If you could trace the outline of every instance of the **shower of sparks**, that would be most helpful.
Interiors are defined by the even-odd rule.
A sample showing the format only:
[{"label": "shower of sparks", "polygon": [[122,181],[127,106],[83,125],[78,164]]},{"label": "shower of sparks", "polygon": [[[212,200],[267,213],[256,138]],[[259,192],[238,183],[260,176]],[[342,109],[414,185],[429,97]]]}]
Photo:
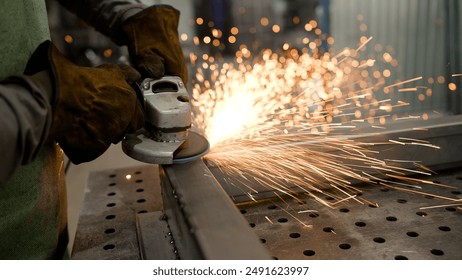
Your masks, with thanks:
[{"label": "shower of sparks", "polygon": [[[354,187],[354,183],[362,182],[374,184],[380,183],[387,186],[397,182],[401,189],[422,189],[421,185],[435,184],[428,180],[408,179],[407,174],[432,175],[431,171],[417,161],[408,161],[397,159],[382,159],[375,147],[387,145],[415,145],[431,149],[439,148],[423,140],[409,138],[391,139],[384,143],[367,143],[358,141],[349,136],[365,128],[371,128],[379,131],[386,127],[387,121],[421,118],[416,116],[394,113],[393,109],[410,105],[394,96],[396,92],[415,92],[423,86],[414,87],[413,83],[420,81],[423,77],[417,77],[402,81],[389,82],[390,70],[377,71],[375,59],[361,59],[361,51],[373,38],[363,38],[358,47],[353,49],[347,48],[337,54],[322,52],[312,44],[302,49],[291,49],[286,46],[281,52],[266,49],[255,54],[246,45],[241,45],[233,59],[219,61],[211,56],[190,54],[191,62],[197,70],[192,89],[192,103],[194,111],[193,125],[209,139],[211,149],[206,159],[210,165],[219,168],[223,173],[228,175],[227,182],[254,200],[259,200],[259,192],[271,191],[297,199],[298,193],[306,194],[323,205],[333,207],[346,201],[354,201],[362,204],[377,205],[358,196],[359,190]],[[381,63],[390,64],[393,60],[391,54],[384,53]],[[262,186],[266,190],[256,190],[255,186]],[[323,199],[329,195],[333,200]],[[377,96],[387,96],[383,100]]]}]

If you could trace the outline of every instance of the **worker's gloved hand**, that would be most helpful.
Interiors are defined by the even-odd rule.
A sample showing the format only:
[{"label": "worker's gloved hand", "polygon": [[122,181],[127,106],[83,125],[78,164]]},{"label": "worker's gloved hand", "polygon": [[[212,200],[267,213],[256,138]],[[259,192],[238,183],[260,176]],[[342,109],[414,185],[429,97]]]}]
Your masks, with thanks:
[{"label": "worker's gloved hand", "polygon": [[144,77],[159,78],[165,75],[173,75],[181,77],[184,83],[188,83],[187,70],[185,60],[180,44],[178,35],[179,11],[168,5],[160,5],[150,7],[129,18],[122,24],[121,29],[125,36],[125,43],[128,47],[130,56],[135,67]]},{"label": "worker's gloved hand", "polygon": [[136,92],[129,84],[140,78],[140,73],[128,66],[120,66],[113,64],[107,64],[94,68],[77,66],[63,56],[53,44],[49,41],[42,44],[33,55],[26,69],[30,72],[35,72],[32,68],[37,68],[43,60],[43,53],[48,56],[49,69],[54,81],[55,101],[52,124],[48,138],[58,142],[70,160],[76,164],[92,160],[103,154],[112,143],[118,143],[128,133],[133,132],[142,127],[144,123],[144,118],[140,103],[137,99]]}]

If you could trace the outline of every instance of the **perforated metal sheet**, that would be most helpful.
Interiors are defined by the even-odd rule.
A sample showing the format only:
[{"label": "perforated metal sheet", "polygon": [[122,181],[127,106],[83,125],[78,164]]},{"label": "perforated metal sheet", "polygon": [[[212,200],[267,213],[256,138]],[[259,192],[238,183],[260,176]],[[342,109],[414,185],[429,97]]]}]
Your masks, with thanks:
[{"label": "perforated metal sheet", "polygon": [[[360,187],[363,198],[377,203],[379,207],[372,207],[351,201],[343,203],[334,209],[321,205],[306,195],[300,195],[301,203],[286,197],[274,197],[255,203],[241,203],[236,205],[274,258],[281,259],[462,259],[462,211],[460,206],[419,209],[423,207],[449,203],[436,198],[390,189],[378,185]],[[136,217],[139,213],[159,211],[162,207],[160,197],[160,187],[157,168],[152,166],[102,171],[91,174],[87,188],[73,251],[73,259],[140,259],[140,251],[136,225]],[[448,171],[431,179],[456,188],[434,187],[425,191],[457,199],[462,199],[462,170],[458,171]],[[154,238],[166,238],[162,228],[153,229]],[[165,250],[171,253],[171,248],[167,246]],[[133,176],[127,180],[126,175]]]},{"label": "perforated metal sheet", "polygon": [[152,212],[162,209],[162,201],[160,197],[160,185],[157,165],[142,165],[138,167],[107,170],[92,172],[89,177],[87,185],[72,252],[72,259],[137,259],[141,258],[136,226],[136,218],[137,214]]},{"label": "perforated metal sheet", "polygon": [[[239,204],[239,208],[275,259],[433,259],[462,259],[462,212],[459,206],[449,206],[422,210],[421,207],[447,204],[451,202],[418,194],[414,194],[377,186],[361,187],[363,197],[377,203],[379,207],[373,207],[355,202],[347,202],[334,209],[323,206],[306,196],[301,195],[302,203],[289,198],[272,198],[263,202]],[[458,199],[462,199],[462,171],[452,171],[432,178],[442,183],[456,187],[455,189],[432,187],[428,192]]]}]

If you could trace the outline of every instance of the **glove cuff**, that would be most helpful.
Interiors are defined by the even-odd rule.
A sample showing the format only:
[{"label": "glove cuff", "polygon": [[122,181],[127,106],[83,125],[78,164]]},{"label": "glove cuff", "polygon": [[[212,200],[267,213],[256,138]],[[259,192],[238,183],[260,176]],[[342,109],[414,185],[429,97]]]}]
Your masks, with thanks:
[{"label": "glove cuff", "polygon": [[24,75],[33,76],[40,72],[46,71],[49,75],[51,82],[51,94],[50,103],[53,109],[55,108],[59,97],[58,84],[56,77],[56,72],[52,63],[51,58],[51,52],[53,45],[51,41],[47,40],[40,44],[35,50],[28,61],[24,71]]},{"label": "glove cuff", "polygon": [[59,133],[66,125],[61,121],[63,114],[66,114],[65,109],[61,108],[63,106],[57,106],[61,98],[61,87],[64,87],[70,82],[62,78],[64,72],[73,72],[75,65],[62,55],[60,52],[51,41],[47,40],[38,46],[27,63],[24,73],[26,75],[33,76],[37,76],[37,73],[47,71],[51,83],[51,88],[52,94],[50,99],[50,103],[53,111],[53,118],[52,125],[49,132],[49,139],[55,139]]}]

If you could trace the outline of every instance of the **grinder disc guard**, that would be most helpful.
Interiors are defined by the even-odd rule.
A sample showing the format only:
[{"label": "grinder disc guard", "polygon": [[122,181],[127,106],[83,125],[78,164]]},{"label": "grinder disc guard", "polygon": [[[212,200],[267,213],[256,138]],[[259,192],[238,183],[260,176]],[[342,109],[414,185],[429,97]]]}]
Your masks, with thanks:
[{"label": "grinder disc guard", "polygon": [[142,129],[134,134],[128,134],[122,142],[122,150],[129,156],[137,160],[148,163],[159,164],[180,164],[189,162],[204,156],[209,150],[209,143],[206,138],[192,131],[189,132],[189,135],[187,140],[175,142],[162,142],[152,139],[149,135],[146,130]]}]

